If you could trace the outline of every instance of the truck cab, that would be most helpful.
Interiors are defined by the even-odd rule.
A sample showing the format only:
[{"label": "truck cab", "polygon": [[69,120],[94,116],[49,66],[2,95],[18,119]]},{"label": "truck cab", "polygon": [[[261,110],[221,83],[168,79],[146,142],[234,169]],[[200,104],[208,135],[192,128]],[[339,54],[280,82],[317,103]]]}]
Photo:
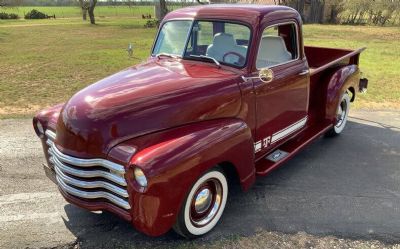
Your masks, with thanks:
[{"label": "truck cab", "polygon": [[161,23],[148,60],[140,65],[133,66],[93,84],[78,92],[65,103],[41,111],[33,119],[34,129],[42,141],[46,162],[43,170],[59,187],[60,192],[67,201],[89,210],[107,210],[132,223],[137,230],[152,236],[159,236],[172,228],[182,236],[190,238],[203,235],[215,227],[223,213],[231,184],[238,182],[246,192],[258,177],[265,175],[288,160],[304,147],[322,135],[333,136],[341,134],[346,124],[350,103],[355,100],[356,93],[365,91],[368,81],[360,78],[359,57],[364,48],[356,50],[309,47],[303,44],[301,16],[294,10],[283,6],[236,5],[212,5],[183,8],[169,13]]}]

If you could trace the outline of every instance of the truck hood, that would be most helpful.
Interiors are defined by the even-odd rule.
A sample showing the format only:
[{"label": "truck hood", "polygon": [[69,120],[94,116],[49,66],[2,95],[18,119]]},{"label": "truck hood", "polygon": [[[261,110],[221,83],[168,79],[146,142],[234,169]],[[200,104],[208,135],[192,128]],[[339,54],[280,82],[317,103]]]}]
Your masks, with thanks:
[{"label": "truck hood", "polygon": [[240,108],[240,92],[238,84],[241,75],[236,72],[221,68],[217,68],[214,64],[172,59],[150,59],[148,62],[122,71],[87,87],[74,95],[64,106],[58,119],[56,128],[57,136],[56,143],[59,149],[65,153],[83,158],[98,157],[106,157],[109,150],[116,145],[129,139],[150,133],[190,123],[219,118],[235,117],[238,113]]}]

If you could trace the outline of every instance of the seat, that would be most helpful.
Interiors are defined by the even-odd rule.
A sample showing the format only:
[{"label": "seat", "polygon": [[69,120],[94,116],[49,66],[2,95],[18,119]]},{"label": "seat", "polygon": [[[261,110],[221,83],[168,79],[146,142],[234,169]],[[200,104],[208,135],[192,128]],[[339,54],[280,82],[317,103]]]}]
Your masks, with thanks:
[{"label": "seat", "polygon": [[269,67],[286,62],[292,60],[292,55],[287,49],[284,41],[282,37],[278,36],[266,35],[268,36],[263,36],[261,42],[257,57],[256,67],[259,68]]},{"label": "seat", "polygon": [[[238,45],[237,44],[232,34],[224,33],[218,33],[214,36],[213,41],[213,43],[207,47],[206,55],[214,58],[219,61],[223,62],[223,57],[226,53],[230,52],[234,52],[239,54],[243,56],[245,59],[247,52],[247,47]],[[226,56],[225,61],[226,62],[232,64],[239,64],[239,57],[232,54]]]}]

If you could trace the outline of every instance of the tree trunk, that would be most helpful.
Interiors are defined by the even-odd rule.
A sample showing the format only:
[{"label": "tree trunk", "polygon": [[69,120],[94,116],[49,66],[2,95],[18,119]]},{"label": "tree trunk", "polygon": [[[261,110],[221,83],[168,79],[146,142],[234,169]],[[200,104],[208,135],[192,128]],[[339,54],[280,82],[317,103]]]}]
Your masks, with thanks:
[{"label": "tree trunk", "polygon": [[312,0],[310,1],[311,7],[311,11],[309,12],[308,21],[310,23],[322,23],[323,19],[324,11],[324,0]]},{"label": "tree trunk", "polygon": [[82,9],[82,17],[85,22],[87,19],[87,9],[83,8]]},{"label": "tree trunk", "polygon": [[167,1],[163,0],[158,1],[160,2],[160,22],[162,21],[165,16],[168,12],[167,5],[166,7],[166,2]]},{"label": "tree trunk", "polygon": [[296,8],[300,15],[304,23],[305,21],[306,23],[304,12],[304,8],[305,2],[304,0],[301,0],[297,1],[297,8]]},{"label": "tree trunk", "polygon": [[97,3],[97,0],[90,0],[90,2],[88,12],[90,19],[91,24],[95,24],[95,22],[94,9]]}]

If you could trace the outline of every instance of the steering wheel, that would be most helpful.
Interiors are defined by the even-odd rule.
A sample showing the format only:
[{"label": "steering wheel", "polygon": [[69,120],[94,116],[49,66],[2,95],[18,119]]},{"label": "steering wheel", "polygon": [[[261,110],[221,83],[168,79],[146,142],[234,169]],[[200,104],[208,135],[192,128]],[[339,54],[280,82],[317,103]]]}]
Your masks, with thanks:
[{"label": "steering wheel", "polygon": [[234,55],[238,57],[239,58],[237,63],[239,64],[243,64],[245,60],[245,57],[242,55],[236,52],[230,51],[226,53],[223,56],[223,61],[226,62],[225,60],[228,55]]}]

